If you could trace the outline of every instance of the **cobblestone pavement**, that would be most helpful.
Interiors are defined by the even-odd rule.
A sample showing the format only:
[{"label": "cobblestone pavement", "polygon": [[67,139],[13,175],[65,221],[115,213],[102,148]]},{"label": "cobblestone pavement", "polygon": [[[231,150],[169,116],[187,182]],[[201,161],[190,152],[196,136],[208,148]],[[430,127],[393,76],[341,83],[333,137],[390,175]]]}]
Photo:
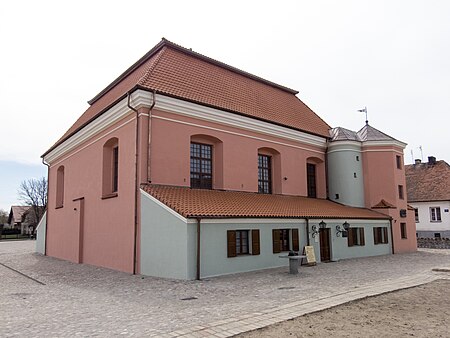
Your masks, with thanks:
[{"label": "cobblestone pavement", "polygon": [[175,336],[194,337],[207,336],[224,337],[284,320],[309,312],[340,304],[347,301],[424,283],[439,278],[450,278],[450,250],[422,249],[416,253],[343,260],[339,262],[318,265],[314,267],[300,267],[299,275],[289,275],[287,267],[206,279],[201,281],[184,281],[138,276],[86,265],[79,265],[33,253],[35,241],[16,241],[12,242],[0,242],[0,310],[0,337],[25,336],[41,337],[86,336]]}]

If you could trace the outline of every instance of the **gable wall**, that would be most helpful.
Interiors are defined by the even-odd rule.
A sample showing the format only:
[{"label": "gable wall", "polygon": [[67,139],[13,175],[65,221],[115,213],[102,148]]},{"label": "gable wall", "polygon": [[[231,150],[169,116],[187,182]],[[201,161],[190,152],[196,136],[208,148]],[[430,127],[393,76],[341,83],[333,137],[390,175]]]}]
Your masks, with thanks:
[{"label": "gable wall", "polygon": [[[58,158],[50,163],[49,178],[49,194],[47,220],[47,230],[46,253],[51,256],[76,262],[80,262],[129,272],[133,272],[134,224],[135,122],[134,114],[129,114],[105,130],[93,136],[69,152]],[[103,146],[105,142],[113,137],[117,137],[119,141],[119,164],[118,197],[102,199],[102,186]],[[56,208],[56,179],[58,167],[64,165],[64,203],[62,208]],[[84,227],[80,246],[80,219],[83,208],[79,198],[84,198]]]}]

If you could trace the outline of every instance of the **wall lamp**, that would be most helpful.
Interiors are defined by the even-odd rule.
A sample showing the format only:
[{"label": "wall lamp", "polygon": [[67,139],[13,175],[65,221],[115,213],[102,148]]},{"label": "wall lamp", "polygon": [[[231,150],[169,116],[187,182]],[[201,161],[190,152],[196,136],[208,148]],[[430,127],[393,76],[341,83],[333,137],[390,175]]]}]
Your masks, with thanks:
[{"label": "wall lamp", "polygon": [[317,235],[319,234],[319,228],[322,229],[326,228],[326,226],[327,224],[322,220],[319,224],[318,226],[314,224],[312,226],[312,236],[313,238]]},{"label": "wall lamp", "polygon": [[341,234],[345,233],[349,230],[350,226],[350,224],[346,221],[341,225],[336,225],[336,236],[339,237],[341,236]]}]

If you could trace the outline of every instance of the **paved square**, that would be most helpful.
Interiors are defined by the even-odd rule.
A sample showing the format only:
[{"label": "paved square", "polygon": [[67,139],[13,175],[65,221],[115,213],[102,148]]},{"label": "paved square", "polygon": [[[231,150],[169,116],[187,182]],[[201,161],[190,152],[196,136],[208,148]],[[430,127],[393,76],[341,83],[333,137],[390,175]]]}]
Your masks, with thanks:
[{"label": "paved square", "polygon": [[[411,254],[401,254],[348,260],[309,267],[301,267],[299,275],[289,275],[286,267],[214,278],[198,281],[184,281],[138,276],[86,265],[79,265],[33,253],[35,241],[17,241],[13,242],[0,242],[0,307],[2,315],[0,319],[0,336],[31,336],[38,337],[59,336],[148,336],[225,337],[298,316],[302,314],[340,304],[347,301],[424,283],[439,278],[448,278],[450,274],[444,271],[450,267],[450,250],[424,250]],[[444,272],[432,271],[433,268],[443,268]]]}]

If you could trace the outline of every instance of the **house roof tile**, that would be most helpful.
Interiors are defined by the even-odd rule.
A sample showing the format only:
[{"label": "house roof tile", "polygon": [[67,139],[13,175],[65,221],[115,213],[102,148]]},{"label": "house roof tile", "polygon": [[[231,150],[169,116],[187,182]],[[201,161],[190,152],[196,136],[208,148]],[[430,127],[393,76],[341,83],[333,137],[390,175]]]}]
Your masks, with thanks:
[{"label": "house roof tile", "polygon": [[14,223],[18,223],[22,222],[22,218],[25,213],[30,209],[30,206],[11,206],[10,214],[9,217],[8,222],[10,225],[12,221]]},{"label": "house roof tile", "polygon": [[141,186],[143,190],[186,218],[259,218],[325,218],[352,219],[389,219],[386,215],[368,209],[345,206],[325,199],[316,199],[298,196],[263,194],[246,192],[193,189],[185,187],[145,184]]},{"label": "house roof tile", "polygon": [[383,199],[380,200],[382,201],[371,207],[375,209],[392,208],[397,208],[392,204]]},{"label": "house roof tile", "polygon": [[139,88],[178,98],[281,125],[328,138],[330,126],[325,122],[300,100],[295,95],[299,92],[263,79],[202,55],[163,39],[163,40],[89,102],[91,105],[47,153],[101,114],[132,90]]},{"label": "house roof tile", "polygon": [[406,181],[408,202],[431,201],[439,201],[450,200],[450,166],[445,161],[441,160],[442,161],[436,161],[435,164],[425,163],[414,164],[405,166]]}]

